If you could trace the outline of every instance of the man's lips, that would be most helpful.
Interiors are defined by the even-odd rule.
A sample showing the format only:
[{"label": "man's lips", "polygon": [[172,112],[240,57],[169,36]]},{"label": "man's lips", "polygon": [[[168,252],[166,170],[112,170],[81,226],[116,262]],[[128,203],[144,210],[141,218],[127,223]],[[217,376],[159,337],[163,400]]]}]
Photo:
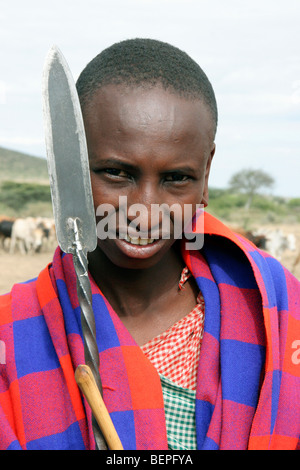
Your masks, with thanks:
[{"label": "man's lips", "polygon": [[129,237],[129,241],[123,238],[119,238],[115,239],[116,245],[123,254],[130,258],[135,258],[144,259],[149,258],[158,253],[166,242],[166,240],[162,239],[156,239],[158,240],[150,239],[134,239]]}]

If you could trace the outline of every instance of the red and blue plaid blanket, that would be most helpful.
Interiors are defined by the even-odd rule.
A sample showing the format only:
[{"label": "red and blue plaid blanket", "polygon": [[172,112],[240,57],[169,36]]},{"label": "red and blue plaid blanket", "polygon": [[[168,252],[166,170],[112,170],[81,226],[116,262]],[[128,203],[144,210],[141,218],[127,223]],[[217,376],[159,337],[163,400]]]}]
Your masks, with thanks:
[{"label": "red and blue plaid blanket", "polygon": [[[217,220],[205,214],[205,242],[202,251],[182,251],[186,263],[193,274],[203,294],[205,302],[205,325],[198,372],[196,400],[197,449],[300,449],[300,284],[280,263],[241,237],[234,234]],[[62,254],[57,248],[52,263],[35,279],[23,284],[15,285],[10,293],[0,297],[0,338],[2,349],[0,368],[0,449],[94,449],[90,411],[75,382],[74,369],[84,361],[80,313],[76,292],[76,279],[71,256]],[[167,449],[167,443],[162,392],[159,377],[155,369],[144,355],[91,278],[104,399],[125,449]]]}]

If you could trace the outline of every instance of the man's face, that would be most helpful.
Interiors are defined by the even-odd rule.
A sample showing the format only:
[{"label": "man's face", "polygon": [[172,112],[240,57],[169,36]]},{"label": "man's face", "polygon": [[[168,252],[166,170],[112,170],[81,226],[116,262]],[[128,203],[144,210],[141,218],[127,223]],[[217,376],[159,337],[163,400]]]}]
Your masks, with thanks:
[{"label": "man's face", "polygon": [[[131,268],[145,268],[156,264],[172,246],[176,237],[175,230],[179,225],[183,228],[183,208],[187,205],[195,212],[197,203],[207,205],[208,195],[208,177],[214,150],[212,121],[207,106],[198,100],[188,100],[157,86],[151,89],[131,88],[119,85],[107,85],[96,92],[92,100],[83,111],[89,155],[92,188],[96,213],[98,207],[97,227],[103,226],[104,214],[100,207],[109,209],[105,214],[105,221],[114,219],[115,233],[108,239],[98,239],[98,246],[116,266]],[[157,207],[173,207],[178,209],[164,216],[163,211],[157,212]],[[137,213],[134,204],[145,209]],[[166,231],[166,216],[169,222],[168,235]]]}]

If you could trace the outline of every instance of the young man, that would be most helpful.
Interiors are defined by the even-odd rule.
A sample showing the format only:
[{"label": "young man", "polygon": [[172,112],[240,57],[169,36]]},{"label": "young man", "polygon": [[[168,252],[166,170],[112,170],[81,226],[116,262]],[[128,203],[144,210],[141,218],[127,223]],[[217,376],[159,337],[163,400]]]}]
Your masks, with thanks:
[{"label": "young man", "polygon": [[[208,180],[215,149],[214,141],[217,125],[217,108],[213,90],[205,74],[193,60],[180,50],[159,41],[137,39],[118,43],[104,51],[87,65],[77,82],[87,136],[92,186],[99,239],[97,249],[89,255],[89,271],[92,289],[104,400],[125,449],[299,449],[300,423],[299,383],[300,379],[300,337],[299,282],[273,258],[258,250],[248,241],[233,233],[217,220],[196,209],[208,205]],[[14,286],[11,293],[1,298],[0,338],[5,347],[6,362],[1,364],[0,395],[0,448],[5,449],[75,449],[94,448],[90,411],[80,394],[74,379],[74,371],[84,360],[80,313],[76,291],[76,278],[71,257],[57,249],[52,263],[32,282]],[[204,217],[204,244],[187,247],[184,212],[187,207],[193,217],[193,233],[201,235]],[[104,223],[108,225],[114,217],[115,236],[101,237]],[[153,212],[156,207],[163,208],[155,219]],[[143,209],[137,218],[134,204]],[[105,214],[100,208],[109,207]]]}]

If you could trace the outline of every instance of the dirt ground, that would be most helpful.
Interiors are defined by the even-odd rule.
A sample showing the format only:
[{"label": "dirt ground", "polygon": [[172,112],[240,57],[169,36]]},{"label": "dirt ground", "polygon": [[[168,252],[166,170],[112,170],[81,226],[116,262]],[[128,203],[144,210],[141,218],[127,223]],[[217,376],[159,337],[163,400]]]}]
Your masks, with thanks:
[{"label": "dirt ground", "polygon": [[52,260],[53,254],[52,252],[47,252],[37,253],[33,255],[22,255],[18,253],[11,254],[0,251],[0,295],[10,291],[13,284],[19,282],[23,282],[36,277],[43,268]]},{"label": "dirt ground", "polygon": [[[43,268],[52,260],[53,254],[53,250],[49,250],[34,254],[35,255],[21,255],[19,252],[12,255],[0,249],[0,294],[3,294],[9,291],[14,283],[19,282],[23,282],[36,277]],[[278,226],[285,233],[294,233],[297,240],[297,247],[296,251],[286,251],[283,255],[281,262],[288,269],[300,280],[300,258],[298,264],[294,266],[295,261],[300,254],[300,225],[293,224],[289,226],[287,225]],[[274,226],[269,228],[275,228]]]}]

